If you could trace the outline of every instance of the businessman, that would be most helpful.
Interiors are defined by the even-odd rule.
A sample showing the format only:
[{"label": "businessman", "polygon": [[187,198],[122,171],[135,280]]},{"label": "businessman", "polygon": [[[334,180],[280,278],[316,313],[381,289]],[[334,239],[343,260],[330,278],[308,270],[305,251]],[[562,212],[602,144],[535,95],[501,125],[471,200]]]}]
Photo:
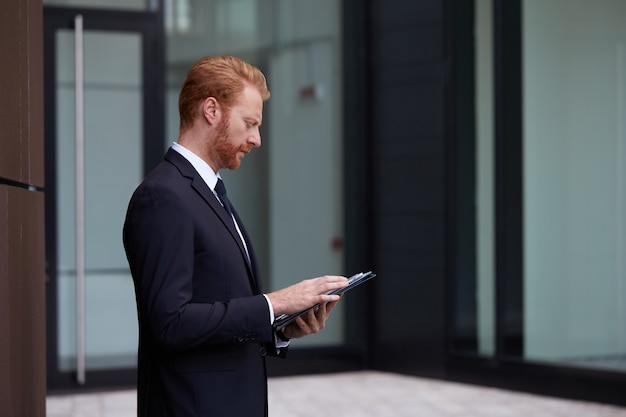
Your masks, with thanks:
[{"label": "businessman", "polygon": [[[162,161],[135,191],[129,203],[123,231],[123,241],[134,282],[139,322],[138,373],[138,416],[153,417],[178,416],[244,417],[268,416],[265,355],[284,357],[290,340],[315,333],[322,329],[339,296],[325,293],[347,286],[347,278],[340,276],[326,276],[308,279],[275,292],[263,293],[257,259],[243,223],[229,200],[219,173],[223,169],[237,169],[245,155],[261,144],[260,131],[263,104],[270,96],[263,73],[237,57],[205,57],[191,66],[179,96],[180,133]],[[317,304],[321,305],[280,331],[274,332],[272,321],[281,314],[297,312]]]}]

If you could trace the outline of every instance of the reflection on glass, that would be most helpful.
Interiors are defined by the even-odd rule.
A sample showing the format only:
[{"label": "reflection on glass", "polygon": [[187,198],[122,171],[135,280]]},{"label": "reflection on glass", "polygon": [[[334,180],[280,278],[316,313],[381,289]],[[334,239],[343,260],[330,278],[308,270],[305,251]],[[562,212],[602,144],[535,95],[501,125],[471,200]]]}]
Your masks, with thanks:
[{"label": "reflection on glass", "polygon": [[476,74],[476,184],[476,250],[477,258],[476,265],[477,331],[478,353],[484,355],[493,355],[495,351],[495,309],[494,252],[495,221],[494,206],[494,137],[493,128],[494,124],[493,83],[493,21],[492,16],[493,0],[477,0],[475,4]]},{"label": "reflection on glass", "polygon": [[626,2],[602,0],[592,2],[563,0],[549,2],[525,1],[523,7],[524,169],[524,291],[525,355],[527,359],[610,369],[626,369],[626,178],[626,25]]},{"label": "reflection on glass", "polygon": [[[171,0],[166,4],[167,44],[167,147],[178,135],[178,94],[188,68],[201,56],[226,54],[238,56],[259,67],[266,75],[272,97],[265,105],[262,132],[263,147],[253,151],[237,171],[222,173],[228,183],[229,193],[250,234],[263,270],[266,290],[276,289],[310,277],[328,273],[349,274],[343,267],[343,250],[333,243],[343,239],[343,196],[341,76],[341,2],[337,0],[212,0],[189,2],[191,21],[189,29],[181,30],[187,24],[177,22],[182,12],[176,8],[180,2]],[[298,342],[298,346],[343,343],[343,311],[340,303],[323,332]],[[303,94],[303,91],[315,91],[313,95]]]},{"label": "reflection on glass", "polygon": [[190,4],[190,0],[165,0],[164,4],[165,26],[167,33],[175,33],[184,34],[190,32],[192,28],[192,9]]}]

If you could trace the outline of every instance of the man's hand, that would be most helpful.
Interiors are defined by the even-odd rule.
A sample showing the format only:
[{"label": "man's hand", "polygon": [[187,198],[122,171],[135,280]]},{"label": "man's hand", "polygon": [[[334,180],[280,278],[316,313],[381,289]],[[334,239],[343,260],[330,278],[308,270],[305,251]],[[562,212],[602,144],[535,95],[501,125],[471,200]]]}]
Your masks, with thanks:
[{"label": "man's hand", "polygon": [[318,332],[325,327],[325,323],[331,312],[336,305],[337,301],[319,304],[320,306],[310,310],[305,314],[299,317],[293,322],[287,326],[282,331],[284,336],[290,339],[299,338]]},{"label": "man's hand", "polygon": [[266,294],[270,300],[276,316],[283,314],[291,314],[299,312],[318,304],[323,304],[335,302],[340,299],[340,295],[327,295],[326,293],[330,291],[346,287],[348,284],[348,278],[341,276],[323,276],[315,278],[308,279],[278,291]]}]

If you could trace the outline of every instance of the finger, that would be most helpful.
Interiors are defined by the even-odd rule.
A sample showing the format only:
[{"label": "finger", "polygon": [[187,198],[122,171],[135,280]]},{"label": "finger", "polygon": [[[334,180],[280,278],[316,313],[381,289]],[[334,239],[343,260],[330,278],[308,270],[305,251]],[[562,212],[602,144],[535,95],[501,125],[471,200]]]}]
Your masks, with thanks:
[{"label": "finger", "polygon": [[291,339],[298,338],[302,337],[304,335],[300,329],[300,325],[298,324],[297,319],[293,322],[283,329],[283,334],[287,337]]},{"label": "finger", "polygon": [[316,311],[316,316],[318,321],[318,325],[320,326],[324,326],[324,324],[330,315],[331,312],[335,307],[337,303],[336,301],[334,302],[326,303],[322,303]]},{"label": "finger", "polygon": [[304,316],[301,316],[302,320],[302,326],[299,327],[304,331],[309,334],[318,332],[320,329],[320,325],[319,320],[315,313],[314,309],[310,309]]},{"label": "finger", "polygon": [[306,324],[306,325],[310,327],[312,323],[313,324],[317,322],[317,312],[315,308],[310,310],[303,316],[301,316],[305,319],[303,320]]},{"label": "finger", "polygon": [[328,280],[334,284],[338,284],[341,286],[347,286],[349,282],[348,278],[347,278],[343,276],[332,276],[328,277],[331,278]]},{"label": "finger", "polygon": [[348,280],[348,278],[344,276],[332,275],[328,277],[334,281],[345,282],[349,281]]},{"label": "finger", "polygon": [[326,316],[330,315],[331,312],[335,307],[338,303],[338,301],[333,301],[335,302],[330,302],[325,304],[325,310]]},{"label": "finger", "polygon": [[324,293],[319,295],[320,299],[320,304],[325,303],[336,302],[340,300],[341,298],[341,294],[328,294]]},{"label": "finger", "polygon": [[326,304],[328,303],[321,303],[313,309],[316,320],[324,319],[327,315],[326,310]]},{"label": "finger", "polygon": [[349,282],[347,278],[343,276],[330,275],[328,276],[317,277],[317,282],[322,285],[330,285],[336,288],[340,288],[344,286],[347,286]]},{"label": "finger", "polygon": [[[320,295],[328,295],[329,292],[341,291],[344,288],[348,286],[348,281],[338,281],[336,282],[328,282],[324,284],[320,287]],[[337,297],[334,297],[324,300],[328,302],[331,301],[335,301],[339,299]],[[338,295],[337,293],[333,295]]]}]

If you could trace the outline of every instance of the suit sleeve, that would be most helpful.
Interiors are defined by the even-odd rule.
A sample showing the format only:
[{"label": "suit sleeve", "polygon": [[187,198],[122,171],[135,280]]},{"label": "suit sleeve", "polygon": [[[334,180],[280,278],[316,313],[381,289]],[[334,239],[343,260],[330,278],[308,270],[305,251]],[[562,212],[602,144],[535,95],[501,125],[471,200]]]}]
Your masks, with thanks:
[{"label": "suit sleeve", "polygon": [[249,342],[272,342],[273,333],[269,320],[269,307],[262,294],[209,302],[194,301],[193,289],[194,262],[196,238],[192,216],[188,215],[185,205],[177,193],[170,189],[156,184],[145,183],[135,193],[129,205],[123,235],[124,244],[134,281],[140,322],[151,333],[155,340],[169,349],[187,349],[204,345]]}]

